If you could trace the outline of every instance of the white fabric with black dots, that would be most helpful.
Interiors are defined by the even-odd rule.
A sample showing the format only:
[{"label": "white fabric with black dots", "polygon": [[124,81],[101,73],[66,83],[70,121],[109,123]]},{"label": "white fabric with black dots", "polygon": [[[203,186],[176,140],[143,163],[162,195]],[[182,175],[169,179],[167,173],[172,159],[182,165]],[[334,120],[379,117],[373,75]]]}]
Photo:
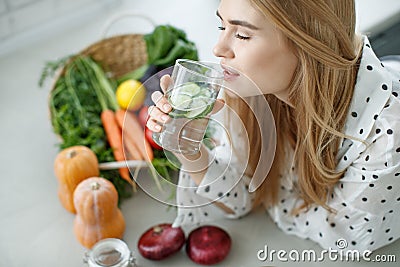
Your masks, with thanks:
[{"label": "white fabric with black dots", "polygon": [[280,228],[287,233],[313,240],[325,248],[338,249],[336,242],[340,239],[345,239],[348,245],[347,250],[373,250],[391,243],[400,237],[400,229],[397,225],[400,215],[400,100],[398,96],[400,89],[400,71],[389,73],[375,55],[367,38],[364,36],[364,48],[353,98],[346,123],[345,134],[364,140],[366,144],[348,139],[344,140],[338,154],[338,170],[346,169],[345,174],[329,197],[327,204],[336,210],[336,214],[330,213],[323,208],[315,205],[307,211],[295,216],[290,215],[290,211],[302,203],[295,191],[281,187],[279,194],[280,200],[276,206],[269,208],[269,213]]},{"label": "white fabric with black dots", "polygon": [[[238,170],[227,155],[230,155],[230,145],[225,143],[217,147],[209,154],[215,154],[215,158],[211,163],[201,183],[198,187],[190,177],[190,174],[183,171],[179,173],[179,180],[176,197],[177,196],[178,214],[173,224],[174,227],[179,226],[204,223],[212,221],[222,217],[236,219],[241,217],[250,211],[252,206],[252,200],[248,192],[248,185],[250,180],[247,176],[243,175],[243,171]],[[233,211],[233,214],[225,214],[219,208],[212,204],[215,201],[221,202]]]}]

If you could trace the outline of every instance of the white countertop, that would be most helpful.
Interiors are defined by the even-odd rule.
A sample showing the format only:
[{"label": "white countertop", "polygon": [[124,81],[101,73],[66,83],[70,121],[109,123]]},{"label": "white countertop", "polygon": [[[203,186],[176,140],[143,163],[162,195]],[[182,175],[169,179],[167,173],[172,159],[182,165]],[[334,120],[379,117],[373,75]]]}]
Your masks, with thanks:
[{"label": "white countertop", "polygon": [[[0,207],[0,267],[47,267],[54,266],[61,267],[82,266],[82,257],[85,250],[76,240],[72,228],[74,216],[62,208],[57,197],[57,183],[53,170],[53,164],[57,151],[57,138],[53,133],[49,122],[47,100],[50,84],[44,89],[39,89],[37,84],[41,70],[45,61],[55,59],[81,50],[101,38],[101,31],[106,21],[116,13],[130,8],[150,16],[158,23],[170,23],[185,30],[190,38],[195,41],[199,48],[200,56],[203,60],[215,60],[210,52],[218,34],[216,28],[218,24],[215,14],[218,1],[191,0],[188,8],[189,1],[177,0],[163,1],[159,0],[137,1],[126,1],[123,5],[108,9],[91,17],[90,21],[37,42],[21,47],[17,50],[0,58],[0,115],[1,121],[0,142],[2,149],[0,161],[1,166]],[[240,220],[219,220],[214,223],[226,229],[232,235],[233,245],[230,255],[220,266],[255,266],[268,265],[291,266],[291,262],[262,262],[257,259],[257,252],[266,245],[271,249],[299,250],[310,249],[320,250],[316,243],[282,233],[262,210],[258,211]],[[143,192],[139,192],[132,198],[123,202],[121,208],[127,223],[124,239],[132,250],[136,250],[136,243],[141,233],[154,224],[161,222],[171,222],[175,215],[174,209],[167,210],[165,205],[154,200]],[[147,261],[139,256],[138,260],[139,266],[194,266],[182,251],[168,260],[161,262]],[[374,7],[374,11],[385,10],[390,18],[400,10],[400,0],[382,0]],[[400,240],[379,250],[375,254],[394,254],[400,260]],[[381,24],[383,19],[377,19],[372,23],[368,11],[359,9],[363,16],[361,25],[365,29],[373,28],[374,23]],[[307,263],[306,266],[334,266],[335,262],[326,261],[322,263]],[[339,263],[348,266],[373,266],[375,263]],[[117,26],[118,30],[127,27],[127,22]],[[139,31],[133,27],[128,27],[132,32]],[[359,0],[371,4],[376,1]],[[387,262],[384,266],[398,266]],[[383,6],[386,1],[392,6]]]}]

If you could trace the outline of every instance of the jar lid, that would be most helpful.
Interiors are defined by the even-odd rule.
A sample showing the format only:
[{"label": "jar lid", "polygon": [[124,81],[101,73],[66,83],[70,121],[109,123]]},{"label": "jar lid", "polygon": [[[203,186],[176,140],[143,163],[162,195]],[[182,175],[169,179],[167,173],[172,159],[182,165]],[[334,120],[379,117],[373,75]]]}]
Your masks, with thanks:
[{"label": "jar lid", "polygon": [[124,266],[132,260],[130,251],[126,243],[119,239],[113,238],[106,238],[96,243],[92,248],[86,255],[86,260],[89,266],[98,267],[115,267]]}]

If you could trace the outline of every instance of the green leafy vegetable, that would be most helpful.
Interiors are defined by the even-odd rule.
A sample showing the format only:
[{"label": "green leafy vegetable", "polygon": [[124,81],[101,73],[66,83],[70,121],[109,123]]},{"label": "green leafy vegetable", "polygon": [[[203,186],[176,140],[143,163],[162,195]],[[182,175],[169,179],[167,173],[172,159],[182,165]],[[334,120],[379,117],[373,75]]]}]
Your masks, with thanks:
[{"label": "green leafy vegetable", "polygon": [[[50,93],[49,104],[50,108],[51,120],[54,132],[62,138],[58,148],[62,149],[76,145],[83,145],[88,147],[94,151],[98,158],[99,162],[107,162],[114,161],[113,151],[108,144],[100,118],[102,107],[96,93],[96,87],[102,86],[106,83],[114,84],[107,80],[99,66],[94,61],[87,57],[80,56],[73,58],[65,67],[65,73],[59,77],[54,88]],[[118,192],[120,200],[131,197],[132,193],[129,184],[120,177],[118,170],[112,170],[108,171],[102,171],[100,175],[109,180],[114,184]],[[115,103],[103,103],[103,105],[112,106],[116,109]],[[110,94],[115,92],[111,91]]]},{"label": "green leafy vegetable", "polygon": [[65,65],[67,61],[71,58],[71,56],[67,56],[55,61],[48,61],[42,71],[41,76],[39,80],[39,85],[41,88],[44,84],[44,82],[48,77],[52,77],[57,73],[55,72],[61,68],[61,67]]},{"label": "green leafy vegetable", "polygon": [[185,32],[177,28],[170,25],[161,25],[156,27],[154,31],[150,34],[145,35],[144,38],[146,42],[148,57],[148,63],[154,65],[161,67],[168,67],[174,65],[176,59],[183,58],[195,60],[198,60],[198,56],[197,49],[194,43],[188,40]]}]

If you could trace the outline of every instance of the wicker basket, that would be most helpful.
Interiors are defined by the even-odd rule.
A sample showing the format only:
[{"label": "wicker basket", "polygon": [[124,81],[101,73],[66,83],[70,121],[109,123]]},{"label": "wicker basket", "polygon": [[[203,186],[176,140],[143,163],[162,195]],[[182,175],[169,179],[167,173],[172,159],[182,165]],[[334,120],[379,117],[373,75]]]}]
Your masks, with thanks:
[{"label": "wicker basket", "polygon": [[104,39],[91,45],[78,54],[89,56],[102,65],[103,69],[113,78],[121,76],[141,66],[147,62],[147,51],[145,42],[142,34],[125,34]]},{"label": "wicker basket", "polygon": [[[122,13],[117,14],[106,22],[102,31],[103,38],[99,41],[91,45],[80,52],[76,55],[82,55],[89,56],[102,66],[103,70],[106,71],[110,78],[117,78],[147,63],[147,51],[146,44],[143,38],[143,34],[123,34],[105,38],[115,23],[124,18],[129,17],[139,19],[144,21],[155,29],[156,24],[151,18],[143,14],[138,13],[134,11],[127,11]],[[59,75],[64,74],[64,69],[61,69]]]}]

